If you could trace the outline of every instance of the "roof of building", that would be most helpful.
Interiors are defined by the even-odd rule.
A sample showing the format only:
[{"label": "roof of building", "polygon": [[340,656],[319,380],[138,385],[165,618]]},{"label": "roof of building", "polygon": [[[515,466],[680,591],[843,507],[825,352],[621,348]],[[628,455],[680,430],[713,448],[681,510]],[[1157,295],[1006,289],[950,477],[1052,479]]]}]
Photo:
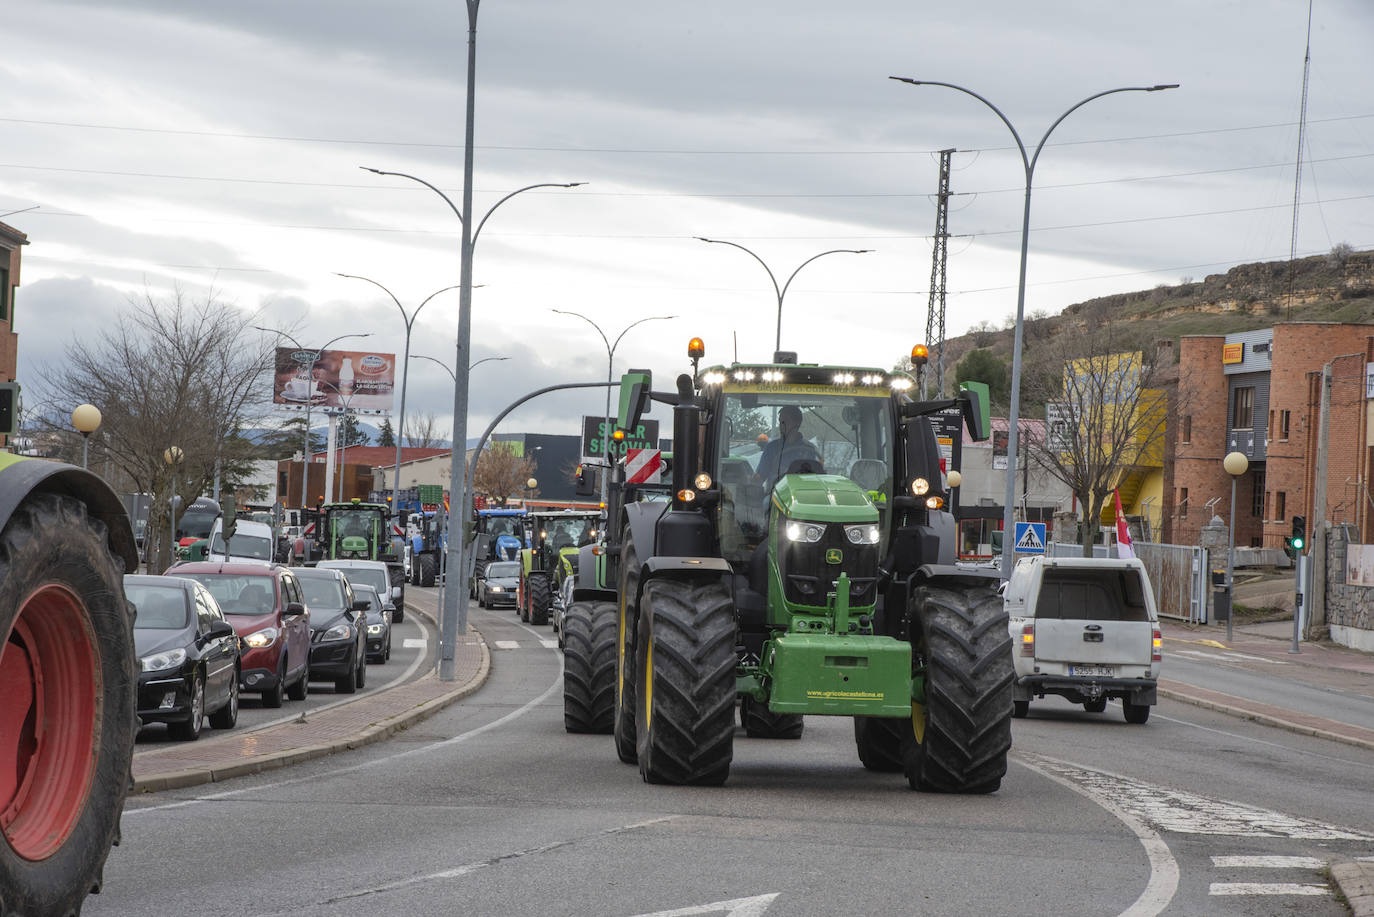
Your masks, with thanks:
[{"label": "roof of building", "polygon": [[[351,446],[336,452],[335,459],[345,464],[357,464],[377,467],[394,465],[397,450],[393,447],[371,446]],[[401,461],[405,462],[449,454],[452,450],[446,447],[401,447]],[[315,460],[323,460],[327,458],[327,452],[322,450],[315,453]]]}]

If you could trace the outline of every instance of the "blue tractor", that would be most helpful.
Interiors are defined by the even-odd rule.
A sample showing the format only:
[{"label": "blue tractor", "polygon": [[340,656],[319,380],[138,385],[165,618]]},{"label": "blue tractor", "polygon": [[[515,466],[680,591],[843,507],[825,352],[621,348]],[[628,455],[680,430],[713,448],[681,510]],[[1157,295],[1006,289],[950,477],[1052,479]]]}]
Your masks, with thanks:
[{"label": "blue tractor", "polygon": [[473,559],[472,574],[469,581],[470,597],[476,599],[479,582],[484,578],[487,565],[492,562],[519,560],[521,549],[528,546],[525,524],[527,514],[525,510],[483,509],[475,512],[471,555]]},{"label": "blue tractor", "polygon": [[442,512],[430,509],[409,513],[406,531],[406,550],[410,560],[408,577],[412,585],[431,587],[436,583],[442,553],[447,549],[447,533],[444,529]]}]

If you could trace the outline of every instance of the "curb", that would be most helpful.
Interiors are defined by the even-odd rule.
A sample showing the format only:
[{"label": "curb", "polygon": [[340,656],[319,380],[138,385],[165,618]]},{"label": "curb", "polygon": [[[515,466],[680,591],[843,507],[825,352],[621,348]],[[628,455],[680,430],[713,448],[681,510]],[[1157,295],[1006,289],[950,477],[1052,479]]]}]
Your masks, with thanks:
[{"label": "curb", "polygon": [[[1159,696],[1218,712],[1238,718],[1252,721],[1301,735],[1316,737],[1369,750],[1374,750],[1374,739],[1366,739],[1360,736],[1345,735],[1315,726],[1306,725],[1241,705],[1244,699],[1236,698],[1237,704],[1206,698],[1181,689],[1177,686],[1165,686],[1162,679],[1157,689]],[[1207,691],[1219,698],[1231,698],[1229,694]],[[1338,725],[1344,725],[1331,721],[1326,721]]]},{"label": "curb", "polygon": [[[146,793],[191,787],[280,768],[347,750],[357,749],[383,740],[431,716],[481,688],[490,674],[491,662],[490,650],[478,631],[473,630],[481,653],[481,661],[475,676],[465,683],[445,693],[418,703],[406,711],[389,714],[358,732],[333,742],[302,746],[220,766],[198,767],[133,779],[131,793]],[[437,674],[430,673],[412,682],[395,686],[371,696],[382,699],[390,692],[404,689],[426,681],[437,681]],[[434,621],[427,613],[415,609],[416,613]]]},{"label": "curb", "polygon": [[1374,917],[1374,863],[1357,862],[1349,860],[1341,860],[1333,863],[1330,870],[1333,878],[1351,910],[1353,917]]}]

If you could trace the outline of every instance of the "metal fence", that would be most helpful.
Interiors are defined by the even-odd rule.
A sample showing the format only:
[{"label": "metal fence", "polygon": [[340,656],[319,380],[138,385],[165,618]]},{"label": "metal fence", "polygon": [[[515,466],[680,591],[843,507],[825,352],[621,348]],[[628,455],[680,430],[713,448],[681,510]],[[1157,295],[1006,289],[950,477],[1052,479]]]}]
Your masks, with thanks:
[{"label": "metal fence", "polygon": [[[1146,568],[1160,615],[1196,623],[1207,623],[1207,552],[1204,548],[1145,542],[1136,542],[1133,549]],[[1081,557],[1083,549],[1080,544],[1050,543],[1047,547],[1048,557]],[[1099,558],[1116,557],[1115,546],[1094,545],[1093,556]]]}]

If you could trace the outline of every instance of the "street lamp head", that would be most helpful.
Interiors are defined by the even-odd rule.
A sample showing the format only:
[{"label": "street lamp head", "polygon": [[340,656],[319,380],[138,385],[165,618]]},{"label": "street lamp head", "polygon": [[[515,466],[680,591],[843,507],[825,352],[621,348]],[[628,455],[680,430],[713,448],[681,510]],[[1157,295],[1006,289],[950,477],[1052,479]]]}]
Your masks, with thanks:
[{"label": "street lamp head", "polygon": [[570,188],[582,186],[588,184],[588,182],[580,181],[578,182],[564,183],[559,186],[563,187]]},{"label": "street lamp head", "polygon": [[96,430],[100,425],[102,418],[100,411],[93,405],[88,403],[83,403],[74,409],[71,416],[73,425],[84,436],[88,436]]},{"label": "street lamp head", "polygon": [[1234,451],[1227,454],[1223,461],[1223,467],[1226,472],[1233,476],[1238,476],[1244,474],[1248,469],[1249,462],[1247,456],[1243,453],[1238,451]]},{"label": "street lamp head", "polygon": [[1179,88],[1181,84],[1158,84],[1151,87],[1146,88],[1146,92],[1152,92],[1173,89]]},{"label": "street lamp head", "polygon": [[375,174],[382,175],[388,174],[379,169],[371,167],[365,166],[360,166],[361,169],[368,171]]},{"label": "street lamp head", "polygon": [[923,85],[923,81],[916,80],[911,78],[895,76],[890,76],[889,79],[913,85]]},{"label": "street lamp head", "polygon": [[526,480],[526,487],[531,490],[532,490],[538,487],[538,483],[537,478],[531,477]]},{"label": "street lamp head", "polygon": [[166,464],[171,465],[177,465],[182,461],[184,454],[182,450],[176,446],[170,446],[164,452],[163,458]]}]

